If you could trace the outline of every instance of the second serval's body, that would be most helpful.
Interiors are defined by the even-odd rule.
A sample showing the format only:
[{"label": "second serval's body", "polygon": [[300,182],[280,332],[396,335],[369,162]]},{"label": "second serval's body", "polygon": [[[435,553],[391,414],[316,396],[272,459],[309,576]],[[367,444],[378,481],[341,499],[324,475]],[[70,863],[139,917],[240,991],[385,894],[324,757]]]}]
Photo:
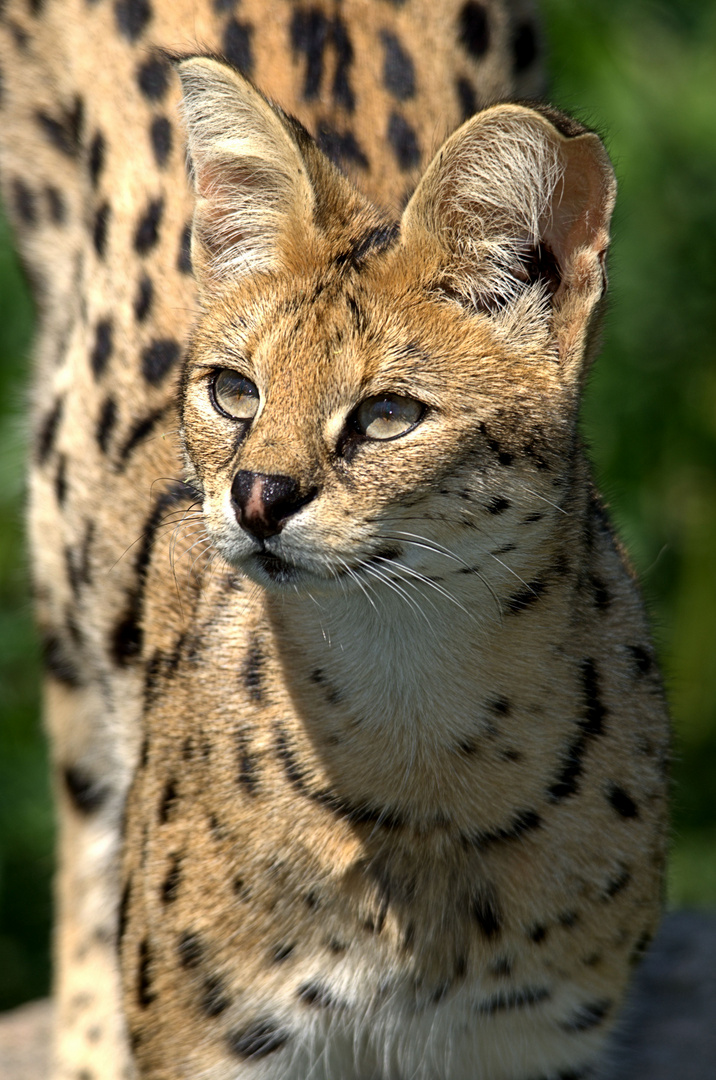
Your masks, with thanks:
[{"label": "second serval's body", "polygon": [[[470,119],[427,164],[447,134],[482,105],[535,90],[534,34],[521,7],[352,1],[339,4],[48,3],[26,6],[6,4],[2,32],[6,68],[3,188],[22,231],[25,257],[45,286],[32,518],[40,614],[49,662],[48,705],[64,808],[60,894],[58,1076],[307,1080],[562,1080],[593,1075],[637,957],[657,923],[664,844],[666,718],[638,596],[591,485],[575,429],[591,322],[602,291],[614,177],[599,140],[562,116],[501,105]],[[201,57],[180,63],[195,193],[187,189],[173,72],[152,46],[186,49],[217,49],[307,126],[358,187],[338,174],[300,126],[270,106],[231,66]]]}]

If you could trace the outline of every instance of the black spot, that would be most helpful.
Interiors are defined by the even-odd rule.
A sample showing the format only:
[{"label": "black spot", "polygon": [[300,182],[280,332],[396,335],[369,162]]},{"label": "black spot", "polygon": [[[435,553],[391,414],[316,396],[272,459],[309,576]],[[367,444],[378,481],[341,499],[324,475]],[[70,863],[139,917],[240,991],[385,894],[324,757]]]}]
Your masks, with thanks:
[{"label": "black spot", "polygon": [[67,216],[66,204],[60,191],[52,185],[47,185],[45,189],[45,195],[47,200],[50,216],[54,224],[61,225],[65,223]]},{"label": "black spot", "polygon": [[331,1007],[334,1003],[330,992],[323,986],[315,982],[309,982],[300,986],[296,994],[302,1002],[308,1005],[323,1008]]},{"label": "black spot", "polygon": [[401,170],[406,171],[417,166],[420,162],[421,155],[416,133],[412,127],[402,115],[396,112],[391,112],[388,124],[387,137]]},{"label": "black spot", "polygon": [[167,118],[159,116],[153,119],[150,129],[150,138],[156,162],[159,167],[163,167],[166,163],[172,148],[172,130],[170,122]]},{"label": "black spot", "polygon": [[534,63],[538,54],[538,45],[537,36],[534,26],[530,23],[522,23],[516,27],[512,42],[512,49],[514,61],[514,69],[517,74],[524,71]]},{"label": "black spot", "polygon": [[50,411],[41,422],[37,440],[37,459],[39,464],[45,464],[54,447],[64,407],[64,398],[60,396]]},{"label": "black spot", "polygon": [[112,434],[116,424],[118,412],[116,402],[114,398],[109,396],[104,401],[97,424],[96,436],[101,451],[106,454]]},{"label": "black spot", "polygon": [[166,784],[160,802],[158,812],[158,820],[160,824],[164,824],[168,821],[170,816],[177,805],[178,799],[176,787],[176,780],[170,779]]},{"label": "black spot", "polygon": [[241,736],[239,742],[239,783],[251,797],[255,797],[258,793],[259,789],[257,760],[256,755],[250,752],[245,736]]},{"label": "black spot", "polygon": [[640,675],[646,675],[651,671],[653,664],[653,658],[646,649],[640,646],[627,646],[631,654],[637,670]]},{"label": "black spot", "polygon": [[135,448],[145,440],[152,432],[156,425],[166,414],[166,408],[161,408],[134,423],[121,448],[117,457],[120,464],[125,463]]},{"label": "black spot", "polygon": [[483,4],[469,0],[460,11],[459,20],[459,40],[473,58],[482,58],[487,52],[490,45],[490,29],[488,13]]},{"label": "black spot", "polygon": [[83,117],[83,106],[80,98],[75,98],[72,107],[63,111],[57,116],[53,117],[41,111],[36,112],[36,118],[46,137],[51,144],[63,154],[71,158],[77,157],[81,143],[81,132]]},{"label": "black spot", "polygon": [[629,871],[623,868],[620,873],[608,882],[604,890],[604,900],[610,900],[624,890],[629,884],[631,880],[631,875]]},{"label": "black spot", "polygon": [[99,177],[103,168],[105,156],[105,141],[101,132],[97,132],[94,137],[90,145],[89,156],[89,172],[90,178],[93,188],[97,187]]},{"label": "black spot", "polygon": [[514,456],[511,452],[502,450],[500,444],[494,437],[490,436],[484,423],[480,423],[479,429],[486,441],[489,448],[497,457],[500,464],[507,467],[513,464]]},{"label": "black spot", "polygon": [[590,579],[595,603],[598,609],[603,612],[609,607],[611,600],[606,584],[599,578],[595,575],[591,575]]},{"label": "black spot", "polygon": [[225,27],[222,42],[222,51],[230,63],[242,74],[248,78],[252,75],[254,62],[251,38],[253,31],[250,23],[242,23],[235,19],[229,19]]},{"label": "black spot", "polygon": [[468,78],[461,77],[456,80],[455,87],[460,107],[461,117],[464,122],[478,111],[478,103],[475,88]]},{"label": "black spot", "polygon": [[12,183],[12,193],[15,210],[21,222],[28,226],[34,226],[37,222],[37,211],[35,198],[34,194],[25,182],[19,178],[15,178]]},{"label": "black spot", "polygon": [[403,48],[397,36],[388,31],[383,30],[381,36],[384,49],[383,80],[386,89],[397,99],[403,101],[415,95],[415,75],[414,66],[411,58]]},{"label": "black spot", "polygon": [[498,843],[520,840],[525,834],[538,830],[543,824],[540,816],[535,810],[524,810],[517,813],[505,827],[487,832],[480,832],[469,835],[469,841],[472,845],[482,848]]},{"label": "black spot", "polygon": [[142,632],[138,622],[135,599],[133,596],[130,600],[130,605],[114,629],[111,639],[111,652],[116,663],[120,666],[124,666],[139,656],[142,644]]},{"label": "black spot", "polygon": [[202,987],[200,1001],[200,1007],[207,1016],[214,1017],[224,1012],[231,1002],[223,982],[218,976],[210,976],[205,981]]},{"label": "black spot", "polygon": [[60,454],[58,457],[57,471],[55,477],[55,492],[58,503],[61,507],[64,503],[67,495],[68,484],[67,486],[67,460],[65,454]]},{"label": "black spot", "polygon": [[164,205],[163,199],[159,198],[150,202],[136,229],[134,240],[134,248],[139,255],[144,255],[154,247],[158,241],[160,224],[163,215]]},{"label": "black spot", "polygon": [[565,1031],[574,1032],[583,1032],[599,1026],[606,1018],[613,1006],[613,1002],[607,999],[580,1005],[570,1018],[564,1021],[560,1025]]},{"label": "black spot", "polygon": [[[348,248],[335,257],[334,262],[336,266],[349,266],[354,269],[358,269],[367,256],[375,252],[381,252],[390,248],[397,241],[399,234],[399,225],[391,223],[377,227],[357,240]],[[391,554],[386,556],[380,553],[384,557],[396,558],[401,552],[396,548],[389,548]],[[352,309],[355,301],[351,304],[351,298],[349,298],[349,305]]]},{"label": "black spot", "polygon": [[172,903],[177,899],[179,887],[181,882],[181,856],[177,854],[170,855],[170,864],[161,889],[161,901],[165,904]]},{"label": "black spot", "polygon": [[547,929],[544,925],[536,924],[527,931],[527,935],[530,940],[536,944],[542,943],[547,938]]},{"label": "black spot", "polygon": [[117,932],[117,947],[121,947],[124,936],[126,931],[129,905],[131,894],[132,882],[130,877],[125,884],[122,893],[118,909]]},{"label": "black spot", "polygon": [[295,943],[283,944],[276,947],[271,954],[271,963],[281,963],[293,954],[295,950]]},{"label": "black spot", "polygon": [[191,249],[192,224],[189,221],[183,228],[180,240],[180,245],[177,263],[177,267],[180,272],[184,274],[192,274]]},{"label": "black spot", "polygon": [[144,275],[139,282],[138,288],[134,303],[134,314],[138,322],[144,321],[149,313],[151,308],[153,297],[153,285],[151,280],[148,276]]},{"label": "black spot", "polygon": [[95,331],[95,339],[90,356],[90,364],[95,378],[101,377],[104,372],[113,349],[113,325],[111,319],[103,319],[98,322]]},{"label": "black spot", "polygon": [[638,817],[638,806],[630,795],[621,787],[615,784],[611,784],[607,793],[607,797],[610,804],[621,818],[629,819]]},{"label": "black spot", "polygon": [[227,1039],[230,1050],[237,1056],[246,1060],[259,1059],[281,1048],[288,1041],[289,1033],[281,1029],[276,1022],[265,1019],[258,1019],[246,1027],[230,1032]]},{"label": "black spot", "polygon": [[367,170],[369,165],[368,159],[358,142],[354,134],[350,131],[340,132],[324,121],[319,126],[317,134],[317,143],[320,148],[333,163],[339,166],[344,165],[353,165]]},{"label": "black spot", "polygon": [[139,1006],[143,1009],[152,1004],[156,997],[151,988],[150,968],[152,959],[148,943],[145,938],[140,944],[139,951],[139,959],[137,983],[137,999]]},{"label": "black spot", "polygon": [[508,700],[504,698],[499,698],[490,701],[488,706],[491,710],[499,715],[508,715],[510,711],[510,705]]},{"label": "black spot", "polygon": [[484,936],[489,939],[498,935],[502,927],[502,918],[496,900],[490,891],[484,890],[473,898],[471,907],[472,915]]},{"label": "black spot", "polygon": [[518,614],[525,610],[542,596],[546,589],[544,582],[537,580],[528,583],[525,589],[520,590],[508,599],[505,604],[505,608],[509,613]]},{"label": "black spot", "polygon": [[306,68],[304,77],[303,98],[307,101],[313,100],[319,96],[323,74],[324,51],[328,38],[330,24],[324,13],[318,8],[296,9],[291,22],[291,45],[296,52],[303,53],[306,59]]},{"label": "black spot", "polygon": [[142,354],[142,371],[145,379],[152,385],[157,386],[163,381],[178,361],[181,350],[179,344],[173,339],[160,339],[152,342],[145,348]]},{"label": "black spot", "polygon": [[636,965],[642,960],[650,945],[654,935],[649,931],[644,931],[635,944],[630,954],[629,961],[632,966]]},{"label": "black spot", "polygon": [[137,82],[143,94],[148,100],[153,102],[160,101],[164,96],[167,90],[169,82],[169,70],[167,64],[161,57],[154,56],[143,63],[137,71]]},{"label": "black spot", "polygon": [[607,711],[600,699],[598,677],[593,659],[585,659],[581,665],[581,673],[585,704],[584,718],[579,724],[588,736],[598,736],[603,734],[604,727],[603,722]]},{"label": "black spot", "polygon": [[105,202],[97,209],[92,228],[93,244],[98,257],[103,258],[106,250],[107,236],[109,220],[111,211],[108,203]]},{"label": "black spot", "polygon": [[500,514],[510,508],[511,504],[508,500],[503,497],[495,497],[486,507],[488,512],[495,515]]},{"label": "black spot", "polygon": [[140,37],[150,19],[152,14],[150,5],[147,0],[115,0],[114,8],[117,25],[120,32],[131,42]]},{"label": "black spot", "polygon": [[332,90],[333,104],[343,108],[352,113],[355,108],[355,97],[350,80],[350,70],[354,57],[353,48],[345,25],[340,17],[336,15],[331,26],[333,45],[335,53],[335,69]]},{"label": "black spot", "polygon": [[84,684],[78,666],[68,654],[67,648],[60,638],[55,634],[49,632],[43,635],[42,642],[43,661],[46,672],[56,680],[71,688],[79,688]]},{"label": "black spot", "polygon": [[561,913],[558,917],[558,923],[563,927],[569,929],[576,925],[579,920],[578,914],[572,910]]},{"label": "black spot", "polygon": [[529,987],[524,987],[495,995],[476,1004],[476,1012],[481,1015],[493,1015],[500,1012],[505,1012],[537,1005],[551,997],[550,991],[546,988],[542,987],[533,988]]},{"label": "black spot", "polygon": [[186,931],[182,934],[177,944],[177,952],[180,965],[187,969],[192,969],[197,967],[203,962],[205,954],[205,948],[203,942],[198,934]]},{"label": "black spot", "polygon": [[110,793],[109,789],[101,784],[89,773],[80,766],[66,766],[62,772],[62,776],[65,789],[75,809],[82,814],[87,815],[94,813],[105,803]]},{"label": "black spot", "polygon": [[257,641],[253,640],[250,645],[241,673],[242,681],[250,699],[258,703],[262,701],[264,688],[264,675],[265,657]]}]

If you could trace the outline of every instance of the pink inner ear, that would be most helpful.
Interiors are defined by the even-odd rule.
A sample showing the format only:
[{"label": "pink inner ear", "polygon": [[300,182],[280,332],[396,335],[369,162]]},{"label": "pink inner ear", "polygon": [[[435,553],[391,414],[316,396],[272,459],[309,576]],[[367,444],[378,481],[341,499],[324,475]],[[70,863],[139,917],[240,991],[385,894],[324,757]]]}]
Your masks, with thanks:
[{"label": "pink inner ear", "polygon": [[562,146],[562,158],[565,168],[552,200],[550,219],[545,223],[543,238],[559,262],[563,277],[567,272],[577,250],[588,248],[601,257],[608,245],[609,236],[608,229],[613,189],[611,175],[607,176],[601,156],[595,153],[596,136],[579,137]]}]

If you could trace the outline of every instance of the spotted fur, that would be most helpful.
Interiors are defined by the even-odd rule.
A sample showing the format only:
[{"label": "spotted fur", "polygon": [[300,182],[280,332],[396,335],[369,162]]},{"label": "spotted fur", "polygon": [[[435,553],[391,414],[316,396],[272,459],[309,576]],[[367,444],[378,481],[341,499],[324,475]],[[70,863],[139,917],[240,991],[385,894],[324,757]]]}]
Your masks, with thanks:
[{"label": "spotted fur", "polygon": [[[486,105],[540,91],[539,37],[530,8],[517,3],[244,0],[241,4],[179,0],[7,0],[0,15],[2,192],[40,302],[29,524],[60,816],[54,1076],[62,1079],[211,1077],[550,1080],[594,1076],[636,962],[659,919],[668,734],[660,682],[635,586],[591,483],[575,424],[601,294],[614,178],[598,138],[550,109]],[[366,442],[354,420],[361,399],[385,391],[419,398],[425,408],[411,432],[389,443]],[[215,368],[237,368],[260,387],[261,413],[241,431],[211,404]]]}]

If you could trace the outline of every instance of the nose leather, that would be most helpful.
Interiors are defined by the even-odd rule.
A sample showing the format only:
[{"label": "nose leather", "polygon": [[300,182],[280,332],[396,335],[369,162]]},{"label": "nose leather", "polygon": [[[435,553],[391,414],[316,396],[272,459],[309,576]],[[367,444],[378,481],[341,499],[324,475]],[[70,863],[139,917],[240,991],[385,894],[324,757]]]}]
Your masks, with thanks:
[{"label": "nose leather", "polygon": [[302,495],[299,482],[292,477],[280,474],[264,474],[241,470],[235,476],[231,490],[232,500],[238,523],[249,535],[261,540],[277,534],[281,531],[287,519],[313,499],[318,492],[315,487]]}]

